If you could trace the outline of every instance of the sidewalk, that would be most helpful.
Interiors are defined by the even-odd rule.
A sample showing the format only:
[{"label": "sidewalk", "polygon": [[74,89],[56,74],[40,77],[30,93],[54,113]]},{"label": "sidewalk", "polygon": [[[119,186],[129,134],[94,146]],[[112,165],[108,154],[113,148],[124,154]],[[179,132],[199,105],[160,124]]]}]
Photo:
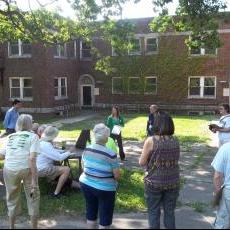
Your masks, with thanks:
[{"label": "sidewalk", "polygon": [[79,122],[86,120],[88,120],[96,116],[98,114],[94,113],[91,112],[90,114],[88,113],[83,114],[79,116],[63,119],[61,119],[50,124],[52,125],[58,127],[56,128],[60,128],[63,126],[61,125],[67,124],[71,124]]},{"label": "sidewalk", "polygon": [[[211,224],[212,218],[203,215],[198,213],[194,213],[192,209],[188,208],[181,208],[176,210],[177,229],[212,229]],[[39,220],[39,228],[42,229],[86,229],[87,227],[85,219],[83,217],[63,216],[58,216],[54,218],[44,219]],[[148,229],[147,213],[131,213],[129,214],[115,214],[112,229]],[[28,222],[25,218],[21,218],[17,223],[16,227],[22,229],[27,229],[30,227]],[[0,229],[7,229],[7,223],[6,219],[2,220],[0,217],[1,222],[0,223]],[[163,224],[163,219],[162,222]]]}]

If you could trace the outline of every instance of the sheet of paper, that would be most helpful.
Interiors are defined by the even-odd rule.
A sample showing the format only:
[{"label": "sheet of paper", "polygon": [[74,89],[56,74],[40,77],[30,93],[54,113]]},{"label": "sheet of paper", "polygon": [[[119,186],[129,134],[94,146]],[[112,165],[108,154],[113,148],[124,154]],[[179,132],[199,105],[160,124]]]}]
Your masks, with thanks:
[{"label": "sheet of paper", "polygon": [[121,131],[121,127],[117,125],[116,125],[113,127],[112,134],[116,135],[120,135]]}]

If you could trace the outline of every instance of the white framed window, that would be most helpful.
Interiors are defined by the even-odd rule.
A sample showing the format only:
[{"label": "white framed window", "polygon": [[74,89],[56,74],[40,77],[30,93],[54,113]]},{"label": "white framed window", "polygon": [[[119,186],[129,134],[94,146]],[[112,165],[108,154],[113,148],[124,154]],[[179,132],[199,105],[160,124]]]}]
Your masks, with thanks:
[{"label": "white framed window", "polygon": [[10,98],[13,99],[18,99],[26,101],[32,101],[32,78],[27,78],[19,77],[17,78],[10,78]]},{"label": "white framed window", "polygon": [[54,56],[54,58],[66,58],[67,56],[67,48],[66,43],[64,44],[58,44],[55,46],[55,50],[53,51],[55,51]]},{"label": "white framed window", "polygon": [[114,57],[119,55],[117,54],[115,49],[112,45],[112,56]]},{"label": "white framed window", "polygon": [[128,51],[128,55],[141,55],[142,51],[141,42],[141,38],[133,38],[131,39],[130,40],[130,41],[132,45],[132,49]]},{"label": "white framed window", "polygon": [[112,94],[122,94],[123,92],[123,79],[120,77],[113,77],[112,80]]},{"label": "white framed window", "polygon": [[23,41],[19,39],[20,40],[9,42],[8,43],[8,56],[11,58],[17,58],[24,57],[29,58],[33,55],[31,55],[32,51],[32,46],[30,42],[28,41]]},{"label": "white framed window", "polygon": [[215,47],[214,49],[208,48],[199,48],[195,49],[190,49],[190,56],[198,56],[211,55],[215,55],[216,57],[217,53],[217,49]]},{"label": "white framed window", "polygon": [[156,95],[157,93],[157,77],[151,76],[150,77],[146,77],[145,80],[145,89],[144,93],[148,95],[150,94],[151,95]]},{"label": "white framed window", "polygon": [[216,77],[212,76],[211,77],[207,76],[196,76],[192,77],[189,77],[189,90],[188,94],[189,98],[208,98],[215,99],[216,97]]},{"label": "white framed window", "polygon": [[128,89],[129,94],[139,94],[140,92],[140,78],[138,77],[130,77],[129,80],[129,91]]},{"label": "white framed window", "polygon": [[83,60],[91,60],[92,58],[92,52],[91,45],[86,42],[82,41],[80,41],[80,59]]},{"label": "white framed window", "polygon": [[55,95],[55,100],[66,99],[67,97],[67,78],[65,77],[61,77],[59,78],[55,78],[54,81],[55,94],[54,97]]},{"label": "white framed window", "polygon": [[68,57],[72,58],[76,58],[77,56],[77,44],[76,40],[74,40],[68,43]]},{"label": "white framed window", "polygon": [[145,40],[145,51],[147,55],[153,54],[158,52],[158,38],[156,37],[146,37]]}]

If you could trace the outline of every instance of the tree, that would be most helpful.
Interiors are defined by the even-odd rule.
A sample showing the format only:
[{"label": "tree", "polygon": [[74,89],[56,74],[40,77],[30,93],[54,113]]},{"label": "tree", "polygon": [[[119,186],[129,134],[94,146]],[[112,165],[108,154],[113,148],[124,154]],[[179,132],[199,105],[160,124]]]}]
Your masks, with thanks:
[{"label": "tree", "polygon": [[177,17],[173,17],[168,15],[168,11],[165,7],[166,4],[173,1],[171,0],[154,0],[154,4],[161,9],[160,15],[154,19],[150,26],[154,30],[161,32],[165,32],[169,28],[179,32],[191,31],[191,35],[190,39],[186,40],[187,45],[192,48],[196,48],[208,46],[210,48],[217,48],[221,45],[217,31],[219,24],[220,11],[226,9],[226,2],[222,0],[179,0],[179,5],[176,12]]},{"label": "tree", "polygon": [[[17,0],[0,0],[0,41],[6,41],[20,38],[29,40],[38,41],[49,44],[67,41],[74,37],[79,37],[91,43],[94,34],[99,35],[114,47],[118,56],[124,56],[133,45],[130,39],[133,35],[133,30],[134,26],[129,21],[121,20],[113,20],[112,17],[121,15],[123,4],[129,1],[134,2],[145,1],[143,0],[68,0],[68,2],[76,12],[77,20],[62,17],[56,12],[51,12],[46,9],[47,4],[57,2],[60,0],[47,0],[45,5],[41,4],[40,0],[36,0],[40,7],[38,10],[32,10],[29,3],[27,12],[22,11],[17,4]],[[160,14],[151,22],[150,27],[153,31],[164,32],[170,29],[177,31],[191,31],[191,37],[186,40],[186,44],[192,48],[205,47],[216,48],[221,45],[217,31],[219,12],[227,7],[224,0],[179,0],[179,4],[176,12],[176,16],[172,16],[168,15],[167,4],[174,0],[153,0],[153,8]],[[108,73],[113,70],[109,57],[104,57],[96,50],[97,56],[99,60],[97,65],[97,69]],[[99,15],[102,20],[98,21]]]}]

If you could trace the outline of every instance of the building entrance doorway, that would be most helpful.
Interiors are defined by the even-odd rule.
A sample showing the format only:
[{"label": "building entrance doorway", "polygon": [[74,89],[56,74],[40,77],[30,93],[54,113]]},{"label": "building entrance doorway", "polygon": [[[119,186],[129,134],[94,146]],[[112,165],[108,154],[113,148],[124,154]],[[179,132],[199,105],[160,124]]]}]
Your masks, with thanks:
[{"label": "building entrance doorway", "polygon": [[94,105],[95,100],[94,95],[94,91],[95,85],[93,77],[92,77],[89,75],[85,75],[81,76],[79,81],[80,93],[80,103],[81,107],[86,108],[92,108]]},{"label": "building entrance doorway", "polygon": [[83,102],[82,106],[87,107],[91,107],[92,105],[92,86],[84,86],[83,84],[82,88],[82,92]]}]

